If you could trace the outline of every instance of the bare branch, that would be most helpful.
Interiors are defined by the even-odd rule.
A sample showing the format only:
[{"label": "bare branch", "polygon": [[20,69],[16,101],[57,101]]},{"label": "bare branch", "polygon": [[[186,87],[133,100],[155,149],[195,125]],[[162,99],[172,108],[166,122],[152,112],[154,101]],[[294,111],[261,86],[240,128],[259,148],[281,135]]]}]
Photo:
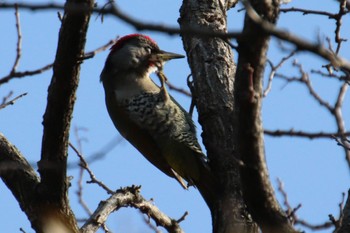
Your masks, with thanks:
[{"label": "bare branch", "polygon": [[342,23],[342,17],[350,11],[346,11],[346,0],[343,0],[339,2],[339,11],[335,18],[336,20],[335,38],[335,42],[337,43],[336,54],[338,54],[339,53],[342,42],[346,41],[346,39],[341,38],[340,33],[340,31]]},{"label": "bare branch", "polygon": [[119,135],[119,136],[112,139],[108,142],[107,142],[105,146],[104,146],[99,150],[88,157],[86,159],[87,163],[91,164],[92,163],[96,161],[100,160],[105,156],[114,148],[118,145],[125,140],[122,136]]},{"label": "bare branch", "polygon": [[[339,133],[344,134],[346,130],[344,120],[342,114],[342,107],[345,95],[348,89],[349,86],[345,81],[341,87],[340,87],[338,95],[334,108],[334,114],[333,114],[335,118]],[[350,147],[350,143],[349,143],[345,140],[345,136],[341,136],[343,137],[340,137],[343,145],[345,145],[344,149],[345,157],[349,167],[350,167],[350,150],[347,149],[347,147]]]},{"label": "bare branch", "polygon": [[116,39],[112,39],[114,40],[111,40],[105,44],[94,50],[88,52],[84,54],[83,60],[84,59],[88,59],[92,58],[97,54],[106,50],[118,40]]},{"label": "bare branch", "polygon": [[188,215],[189,214],[187,210],[177,221],[179,223],[185,220],[185,219]]},{"label": "bare branch", "polygon": [[[292,77],[287,77],[283,75],[276,74],[276,78],[277,77],[287,80],[288,82],[295,81],[305,84],[311,96],[323,107],[328,110],[330,114],[334,117],[337,127],[337,133],[331,135],[322,133],[315,133],[311,134],[307,133],[291,131],[284,135],[292,136],[296,136],[307,137],[311,139],[315,138],[328,137],[334,138],[339,136],[342,141],[348,135],[346,131],[344,120],[342,114],[342,109],[345,96],[348,89],[349,85],[346,81],[342,83],[341,87],[339,88],[338,95],[336,101],[333,105],[326,101],[317,93],[313,87],[310,79],[308,73],[304,71],[302,65],[295,61],[292,64],[298,68],[301,76],[300,78]],[[350,151],[346,149],[346,145],[344,148],[345,157],[349,167],[350,167]],[[271,133],[270,131],[270,135],[277,136],[282,136],[281,132],[277,132]],[[340,144],[345,145],[349,144],[345,140]]]},{"label": "bare branch", "polygon": [[[350,11],[350,1],[349,0],[345,0],[345,2],[345,6],[348,11]],[[344,0],[335,0],[340,3],[340,2],[344,1]]]},{"label": "bare branch", "polygon": [[20,19],[18,7],[19,6],[15,5],[15,11],[16,21],[17,39],[16,56],[14,64],[10,73],[10,75],[13,73],[15,73],[19,64],[20,58],[21,58],[21,54],[22,48],[21,50],[22,40],[22,35],[21,30]]},{"label": "bare branch", "polygon": [[[81,164],[80,166],[79,175],[77,183],[78,189],[76,193],[77,193],[78,199],[79,204],[80,204],[88,215],[89,216],[91,216],[92,212],[83,198],[83,182],[84,168]],[[85,140],[79,136],[79,130],[85,129],[83,128],[74,127],[74,132],[78,145],[78,149],[74,147],[73,146],[71,143],[69,144],[77,154],[81,155],[82,151],[82,142]],[[79,156],[80,160],[82,160]]]},{"label": "bare branch", "polygon": [[[74,147],[71,143],[69,144],[76,153],[78,156],[80,160],[80,164],[79,177],[77,182],[78,184],[78,190],[77,192],[78,200],[80,204],[88,215],[89,216],[91,216],[93,212],[92,212],[83,198],[83,185],[82,181],[83,181],[84,170],[87,170],[90,175],[91,179],[94,180],[94,183],[103,184],[101,181],[95,179],[95,177],[91,170],[89,168],[87,163],[83,157],[82,152],[82,144],[85,139],[81,137],[80,136],[79,131],[86,131],[87,129],[83,127],[74,127],[74,132],[78,145],[78,149]],[[110,232],[108,228],[104,222],[102,226],[105,232]],[[104,187],[108,187],[106,186],[104,185]]]},{"label": "bare branch", "polygon": [[[0,110],[8,106],[9,105],[13,105],[15,102],[16,101],[26,95],[27,95],[27,93],[23,93],[9,101],[5,102],[0,105]],[[5,98],[4,101],[6,101]]]},{"label": "bare branch", "polygon": [[192,97],[192,94],[188,91],[182,88],[180,88],[174,85],[167,80],[166,83],[170,90],[174,90],[175,91],[183,94],[189,97]]},{"label": "bare branch", "polygon": [[341,146],[346,150],[350,151],[350,140],[345,138],[346,137],[334,137],[334,138],[339,146]]},{"label": "bare branch", "polygon": [[13,91],[9,91],[9,93],[5,96],[2,98],[2,101],[0,105],[2,105],[6,103],[12,96],[13,95]]},{"label": "bare branch", "polygon": [[346,233],[350,231],[350,189],[348,192],[348,197],[345,205],[341,212],[340,220],[339,223],[339,227],[333,232],[336,233]]},{"label": "bare branch", "polygon": [[31,76],[35,75],[40,74],[52,68],[53,64],[49,64],[41,68],[34,70],[31,71],[17,72],[12,73],[0,79],[0,85],[5,83],[9,81],[14,78],[22,78],[27,76]]},{"label": "bare branch", "polygon": [[320,70],[311,69],[310,72],[310,73],[317,74],[323,77],[334,78],[338,79],[340,81],[344,81],[350,85],[350,76],[342,75],[344,76],[341,76],[334,73],[336,72],[324,72]]},{"label": "bare branch", "polygon": [[295,55],[296,51],[292,51],[288,56],[282,58],[280,62],[275,66],[273,65],[271,61],[268,60],[268,64],[270,65],[271,69],[271,71],[269,77],[267,86],[263,93],[263,97],[266,97],[270,91],[272,87],[272,82],[276,72],[288,59]]},{"label": "bare branch", "polygon": [[[238,109],[235,119],[237,133],[237,150],[243,163],[240,169],[241,180],[244,200],[252,217],[259,225],[262,232],[277,233],[286,233],[297,232],[289,220],[287,215],[281,209],[270,181],[265,158],[264,138],[262,121],[260,117],[263,98],[262,97],[263,89],[262,82],[266,60],[266,55],[270,37],[270,32],[275,29],[274,23],[276,23],[278,12],[278,4],[274,1],[250,1],[254,5],[254,9],[248,1],[244,1],[246,12],[244,27],[243,29],[244,37],[238,40],[239,54],[235,79],[234,93],[235,99],[235,108]],[[270,31],[266,31],[260,24],[267,24]],[[263,15],[264,21],[258,14]]]},{"label": "bare branch", "polygon": [[[159,24],[144,23],[144,21],[138,20],[124,13],[117,7],[115,3],[110,3],[108,7],[98,8],[94,7],[93,12],[105,15],[113,15],[136,28],[136,30],[148,30],[162,32],[172,35],[175,34],[182,34],[193,35],[205,37],[218,37],[223,39],[232,38],[239,38],[242,34],[239,32],[224,32],[208,30],[204,30],[203,28],[191,27],[182,27],[180,30],[178,27],[166,26]],[[334,67],[338,67],[350,72],[350,64],[349,62],[333,53],[319,44],[310,42],[293,35],[286,31],[275,28],[275,26],[261,19],[251,7],[250,8],[246,1],[242,1],[246,6],[247,13],[264,31],[282,40],[288,41],[296,46],[298,50],[306,50],[316,54],[331,62]],[[59,4],[33,4],[19,3],[17,7],[32,10],[61,10],[65,9],[64,6]],[[69,5],[66,9],[72,11],[82,11],[87,10],[84,8],[78,8],[74,5]],[[15,4],[7,3],[0,3],[0,9],[13,8]]]},{"label": "bare branch", "polygon": [[296,215],[296,211],[301,208],[302,205],[300,204],[296,206],[298,207],[292,208],[288,200],[288,196],[286,191],[284,190],[284,186],[281,180],[279,179],[277,179],[278,185],[278,190],[281,194],[283,198],[284,202],[282,203],[285,205],[286,209],[285,211],[292,224],[294,224],[296,219],[297,219]]},{"label": "bare branch", "polygon": [[[43,73],[44,72],[51,69],[53,67],[53,63],[52,63],[45,66],[35,70],[19,72],[15,71],[16,72],[9,72],[11,73],[1,78],[0,79],[0,85],[9,82],[11,79],[16,78],[22,78],[28,76],[32,76]],[[110,40],[110,41],[103,45],[99,47],[94,50],[88,52],[83,55],[85,56],[82,56],[82,60],[89,59],[93,58],[95,55],[107,49],[113,44],[114,44],[116,40]]]},{"label": "bare branch", "polygon": [[37,217],[44,212],[42,209],[38,208],[37,201],[34,197],[39,194],[38,191],[38,186],[40,182],[40,179],[34,169],[30,166],[28,162],[23,155],[19,152],[17,148],[8,141],[3,134],[0,133],[0,177],[5,184],[12,193],[17,200],[21,208],[26,214],[31,221],[33,228],[37,227],[40,223],[40,219]]},{"label": "bare branch", "polygon": [[69,144],[69,145],[74,151],[79,158],[80,160],[80,166],[84,168],[88,173],[90,176],[91,181],[87,183],[95,183],[105,190],[108,194],[112,194],[115,193],[102,182],[97,179],[89,167],[82,154],[70,143]]},{"label": "bare branch", "polygon": [[350,63],[346,60],[338,56],[331,51],[320,44],[312,43],[294,35],[288,32],[277,28],[272,24],[267,21],[262,19],[256,12],[252,7],[247,0],[241,2],[243,2],[245,6],[247,14],[257,25],[267,33],[278,38],[282,40],[287,41],[295,45],[298,50],[306,50],[314,53],[327,60],[331,62],[334,67],[343,69],[347,72],[350,72]]},{"label": "bare branch", "polygon": [[93,214],[88,220],[81,228],[81,233],[89,233],[96,232],[99,227],[106,221],[108,216],[113,212],[123,207],[132,207],[138,209],[145,214],[154,220],[158,226],[164,227],[168,232],[175,233],[183,233],[183,231],[176,220],[169,217],[163,213],[154,205],[150,202],[145,200],[140,194],[140,187],[136,186],[131,186],[133,187],[128,187],[117,190],[111,197],[104,201],[100,202],[98,207]]},{"label": "bare branch", "polygon": [[335,226],[333,224],[331,221],[327,221],[323,223],[319,224],[313,224],[306,221],[302,219],[296,219],[295,221],[295,225],[300,225],[304,227],[308,228],[312,230],[321,230],[328,229]]},{"label": "bare branch", "polygon": [[322,106],[326,108],[331,114],[333,113],[334,109],[329,103],[322,99],[314,89],[313,87],[310,79],[308,73],[305,72],[301,64],[296,61],[294,61],[293,64],[294,66],[298,67],[299,71],[301,75],[301,81],[305,84],[309,91],[309,92],[314,99]]},{"label": "bare branch", "polygon": [[329,18],[335,19],[337,14],[334,14],[326,11],[322,11],[306,9],[299,8],[293,7],[289,8],[282,8],[281,7],[280,12],[284,13],[291,12],[299,12],[303,14],[303,15],[312,14],[316,15],[327,16]]},{"label": "bare branch", "polygon": [[265,128],[264,133],[269,136],[280,137],[286,136],[293,137],[300,137],[312,139],[318,139],[327,138],[331,139],[335,137],[339,137],[350,136],[350,132],[346,132],[342,133],[336,132],[332,133],[318,132],[313,133],[304,131],[298,130],[297,131],[293,129],[287,130],[270,130],[266,129]]},{"label": "bare branch", "polygon": [[295,7],[290,8],[280,9],[280,12],[286,13],[287,12],[300,12],[304,15],[308,14],[312,14],[326,16],[331,19],[332,19],[336,20],[335,39],[336,44],[337,42],[337,47],[335,53],[336,54],[338,54],[341,46],[341,43],[347,40],[340,37],[340,30],[342,23],[342,17],[350,12],[347,8],[349,3],[345,0],[338,0],[339,4],[339,9],[338,13],[331,13],[326,11],[308,10],[310,9],[293,8]]},{"label": "bare branch", "polygon": [[[127,23],[132,26],[138,31],[145,30],[156,31],[166,33],[170,35],[179,34],[184,34],[208,37],[233,38],[237,38],[242,34],[239,32],[231,32],[227,33],[223,32],[214,32],[211,30],[206,30],[199,27],[195,27],[181,28],[167,25],[159,24],[145,23],[144,21],[136,19],[131,16],[126,14],[121,10],[117,6],[115,3],[111,2],[111,3],[101,8],[95,7],[93,11],[95,13],[101,14],[102,16],[107,15],[112,15]],[[18,7],[34,11],[39,10],[61,10],[66,9],[73,12],[86,10],[86,9],[72,5],[71,5],[66,8],[62,5],[53,3],[49,4],[37,4],[21,3],[17,3]],[[0,3],[0,9],[13,8],[15,4],[7,3]]]},{"label": "bare branch", "polygon": [[[76,98],[76,91],[79,83],[80,65],[81,63],[79,59],[84,55],[84,51],[88,26],[91,14],[94,4],[94,0],[86,0],[82,1],[70,0],[65,4],[68,6],[73,5],[79,8],[84,8],[84,11],[72,12],[66,9],[65,10],[59,34],[57,50],[53,68],[53,75],[48,90],[47,104],[43,118],[43,133],[42,140],[41,157],[38,163],[38,168],[41,178],[40,186],[43,191],[40,202],[43,209],[51,205],[55,207],[53,214],[66,228],[64,232],[78,232],[78,226],[74,215],[70,207],[68,197],[69,180],[67,178],[67,161],[70,125]],[[53,232],[53,229],[48,229],[47,232]],[[40,230],[44,226],[40,226]]]},{"label": "bare branch", "polygon": [[312,224],[306,221],[299,218],[296,213],[298,209],[300,209],[302,205],[298,204],[295,208],[292,208],[288,200],[288,196],[286,191],[284,190],[283,183],[278,178],[278,190],[281,194],[283,198],[285,207],[286,207],[286,212],[289,218],[293,223],[295,225],[301,225],[312,230],[322,230],[330,228],[334,226],[334,224],[330,221],[325,222],[320,224]]}]

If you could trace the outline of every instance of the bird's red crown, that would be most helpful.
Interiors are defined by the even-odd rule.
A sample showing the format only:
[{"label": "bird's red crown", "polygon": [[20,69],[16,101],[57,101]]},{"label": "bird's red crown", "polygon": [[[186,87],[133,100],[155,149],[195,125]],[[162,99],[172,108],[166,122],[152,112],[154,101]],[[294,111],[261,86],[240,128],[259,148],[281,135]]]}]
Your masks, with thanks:
[{"label": "bird's red crown", "polygon": [[148,36],[141,34],[134,33],[136,34],[131,34],[124,36],[117,40],[117,42],[109,49],[112,51],[118,50],[120,48],[127,42],[132,39],[136,37],[141,37],[147,40],[155,45],[156,45],[156,43],[153,39]]}]

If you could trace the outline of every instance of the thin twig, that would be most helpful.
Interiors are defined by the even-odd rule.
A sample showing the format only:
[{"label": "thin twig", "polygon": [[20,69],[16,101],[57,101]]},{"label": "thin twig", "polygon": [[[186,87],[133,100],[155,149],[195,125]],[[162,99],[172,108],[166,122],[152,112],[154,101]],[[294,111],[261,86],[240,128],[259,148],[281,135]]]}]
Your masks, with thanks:
[{"label": "thin twig", "polygon": [[188,215],[189,215],[188,211],[184,211],[186,212],[176,221],[179,223],[185,220]]},{"label": "thin twig", "polygon": [[175,91],[183,94],[189,97],[192,97],[191,93],[188,91],[182,88],[180,88],[174,85],[168,81],[166,81],[166,83],[170,90],[174,90]]},{"label": "thin twig", "polygon": [[[350,151],[350,145],[349,141],[350,142],[349,140],[345,138],[338,137],[334,136],[336,137],[333,137],[336,141],[339,146],[341,146],[346,150]],[[346,143],[343,142],[345,141]]]},{"label": "thin twig", "polygon": [[277,181],[278,183],[278,190],[281,194],[283,198],[283,202],[286,208],[286,212],[288,216],[288,218],[292,221],[294,225],[300,225],[304,227],[308,228],[312,230],[322,230],[327,229],[333,227],[333,223],[331,221],[327,221],[323,223],[319,224],[312,224],[304,220],[300,219],[297,215],[297,210],[301,208],[302,204],[298,204],[295,208],[292,208],[288,200],[288,196],[286,191],[284,189],[282,181],[278,179]]},{"label": "thin twig", "polygon": [[350,76],[343,75],[341,76],[334,73],[336,72],[324,72],[320,70],[311,69],[310,72],[310,73],[317,74],[323,77],[334,78],[335,78],[340,81],[345,81],[349,86],[350,84]]},{"label": "thin twig", "polygon": [[115,192],[110,189],[102,182],[96,179],[95,175],[93,173],[90,169],[82,154],[69,142],[69,145],[73,150],[79,158],[81,162],[81,164],[80,164],[88,173],[90,177],[91,181],[87,182],[90,183],[95,183],[101,187],[109,194],[113,194]]},{"label": "thin twig", "polygon": [[312,230],[321,230],[328,229],[334,226],[332,222],[328,221],[325,222],[320,224],[312,224],[306,221],[301,219],[297,219],[295,222],[295,225],[300,225],[304,227],[308,228]]},{"label": "thin twig", "polygon": [[[91,216],[92,212],[83,198],[83,181],[84,167],[82,166],[80,166],[79,175],[78,182],[77,180],[78,189],[76,193],[77,193],[78,199],[79,204],[80,204],[88,215],[89,216]],[[77,151],[78,150],[81,155],[82,153],[82,144],[84,140],[84,138],[81,138],[79,132],[81,129],[85,130],[87,129],[83,128],[74,127],[74,133],[77,141],[78,147]]]},{"label": "thin twig", "polygon": [[334,53],[338,54],[339,53],[342,42],[346,41],[346,39],[341,38],[340,33],[340,31],[342,23],[342,17],[347,13],[346,8],[346,0],[343,0],[339,2],[339,11],[337,15],[336,16],[336,22],[335,37],[335,41],[337,44],[336,52]]},{"label": "thin twig", "polygon": [[305,72],[301,64],[296,61],[294,61],[293,64],[294,66],[298,67],[299,71],[301,75],[301,81],[305,84],[309,91],[309,92],[314,99],[322,106],[326,108],[332,115],[334,110],[334,109],[329,103],[322,99],[314,89],[312,85],[311,81],[307,72]]},{"label": "thin twig", "polygon": [[2,102],[1,102],[0,106],[6,103],[12,96],[14,92],[13,91],[9,91],[9,93],[5,96],[2,98]]},{"label": "thin twig", "polygon": [[266,89],[263,92],[263,97],[266,97],[272,88],[272,82],[276,72],[288,59],[295,55],[296,51],[294,50],[287,56],[282,58],[280,62],[275,66],[273,64],[269,59],[268,62],[269,66],[270,64],[271,70],[269,77],[268,82]]},{"label": "thin twig", "polygon": [[92,58],[97,54],[106,50],[118,40],[116,39],[112,39],[114,40],[111,40],[107,43],[92,51],[88,52],[84,54],[84,59],[90,59]]},{"label": "thin twig", "polygon": [[271,35],[282,40],[287,41],[295,45],[297,50],[306,50],[314,53],[327,60],[331,62],[334,67],[343,69],[347,72],[350,72],[350,63],[346,60],[338,56],[328,49],[327,49],[322,45],[318,43],[312,43],[308,41],[296,36],[292,34],[287,31],[279,29],[269,22],[261,18],[247,0],[241,0],[246,9],[247,14],[256,24],[260,26],[262,30]]},{"label": "thin twig", "polygon": [[[338,132],[342,134],[346,131],[343,115],[342,117],[342,106],[344,101],[345,95],[347,91],[349,86],[345,81],[339,90],[338,96],[336,102],[334,106],[334,115],[338,129]],[[340,137],[341,140],[343,145],[345,145],[344,149],[345,155],[345,157],[349,167],[350,167],[350,150],[347,149],[347,147],[350,147],[350,144],[345,141],[347,140],[344,140],[346,136],[344,135]]]},{"label": "thin twig", "polygon": [[22,93],[24,94],[21,94],[13,99],[4,103],[0,105],[0,110],[8,106],[8,105],[12,105],[19,99],[25,96],[26,95],[28,94],[26,93]]},{"label": "thin twig", "polygon": [[298,12],[303,14],[304,15],[311,14],[323,16],[328,16],[326,17],[334,19],[336,18],[336,14],[325,11],[321,11],[315,10],[305,9],[293,7],[289,8],[282,8],[281,7],[280,12],[284,13],[293,12]]},{"label": "thin twig", "polygon": [[340,133],[336,132],[332,133],[318,132],[313,133],[304,131],[291,129],[289,130],[269,130],[265,129],[264,132],[265,134],[269,136],[280,137],[284,136],[295,137],[299,137],[312,139],[316,139],[329,138],[331,139],[335,137],[339,137],[350,136],[350,132]]},{"label": "thin twig", "polygon": [[16,55],[15,61],[10,73],[10,75],[16,72],[17,69],[21,58],[22,50],[22,36],[21,29],[20,18],[19,13],[18,6],[19,5],[15,4],[15,10],[16,24],[17,38]]},{"label": "thin twig", "polygon": [[303,205],[299,204],[295,207],[293,209],[288,200],[288,196],[286,191],[284,190],[284,186],[282,181],[278,178],[277,180],[278,184],[278,190],[281,194],[283,198],[284,201],[283,202],[286,208],[285,212],[286,212],[288,219],[294,224],[297,219],[297,217],[296,213],[302,206]]},{"label": "thin twig", "polygon": [[[38,69],[33,70],[29,71],[17,72],[12,72],[8,75],[4,76],[5,77],[0,78],[0,85],[9,82],[11,79],[16,78],[22,78],[28,76],[32,76],[43,73],[44,72],[52,68],[53,67],[53,63],[52,63]],[[94,50],[88,52],[84,54],[83,60],[85,59],[89,59],[93,57],[98,53],[104,51],[110,47],[116,40],[110,40],[109,42],[101,46]]]},{"label": "thin twig", "polygon": [[[176,34],[185,34],[206,37],[218,37],[223,39],[232,38],[240,38],[242,34],[238,32],[231,31],[226,33],[209,30],[203,30],[203,28],[197,27],[191,27],[179,29],[178,27],[167,26],[160,24],[145,23],[144,21],[138,20],[126,14],[115,5],[114,3],[108,5],[108,7],[100,8],[95,7],[93,12],[105,15],[112,15],[133,26],[137,30],[146,30],[166,33],[171,35]],[[286,31],[278,29],[273,25],[261,19],[259,15],[255,11],[246,0],[242,1],[245,4],[247,13],[265,32],[279,39],[290,42],[296,46],[298,50],[306,50],[318,55],[331,62],[334,66],[350,71],[350,64],[349,62],[333,53],[318,43],[313,43],[293,35]],[[55,4],[18,4],[19,8],[34,10],[51,10],[53,9],[60,10],[64,9],[64,6],[60,4]],[[67,10],[76,11],[84,11],[85,9],[75,7],[73,3]],[[0,9],[13,7],[13,4],[7,3],[0,3]]]}]

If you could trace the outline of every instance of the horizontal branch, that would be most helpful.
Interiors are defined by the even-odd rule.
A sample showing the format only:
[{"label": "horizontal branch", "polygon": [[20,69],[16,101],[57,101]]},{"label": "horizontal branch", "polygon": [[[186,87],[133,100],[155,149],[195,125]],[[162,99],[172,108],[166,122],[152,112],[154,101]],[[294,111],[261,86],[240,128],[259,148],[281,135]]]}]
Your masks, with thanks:
[{"label": "horizontal branch", "polygon": [[312,139],[316,139],[327,138],[332,139],[335,137],[345,137],[350,136],[350,132],[347,132],[343,134],[337,132],[333,133],[317,132],[314,133],[302,131],[295,131],[294,129],[286,130],[269,130],[265,129],[264,132],[265,134],[269,136],[280,137],[286,136],[293,137],[300,137]]},{"label": "horizontal branch", "polygon": [[[32,76],[40,74],[46,71],[51,69],[53,67],[53,63],[50,64],[34,70],[18,72],[19,71],[11,72],[6,76],[0,78],[0,85],[9,82],[11,79],[16,78],[22,78],[28,76]],[[100,52],[104,51],[110,47],[110,46],[116,42],[116,40],[110,40],[110,41],[94,50],[90,51],[85,53],[83,58],[81,59],[83,60],[90,59]]]},{"label": "horizontal branch", "polygon": [[[192,27],[184,28],[180,29],[180,27],[161,24],[146,23],[142,20],[136,19],[124,13],[113,3],[110,3],[104,7],[99,8],[97,7],[93,8],[93,13],[97,13],[103,15],[111,15],[116,17],[120,19],[128,24],[133,26],[137,30],[147,30],[161,32],[166,33],[171,35],[178,34],[189,34],[199,36],[205,36],[225,38],[237,38],[242,34],[239,32],[230,32],[228,33],[209,30],[204,29],[199,27]],[[51,4],[45,3],[38,4],[26,3],[0,3],[0,9],[14,8],[17,4],[18,8],[30,10],[34,11],[43,10],[63,10],[65,9],[64,5],[60,4],[50,3]],[[67,10],[74,11],[85,11],[85,9],[76,7],[75,5],[69,5]]]},{"label": "horizontal branch", "polygon": [[0,85],[9,82],[11,79],[16,78],[22,78],[28,76],[32,76],[43,73],[44,72],[52,68],[53,66],[53,64],[49,64],[41,68],[30,71],[16,72],[11,73],[8,75],[0,79]]},{"label": "horizontal branch", "polygon": [[293,7],[289,8],[282,8],[281,7],[280,12],[284,13],[291,12],[298,12],[304,14],[302,15],[312,14],[316,15],[327,16],[327,17],[335,19],[337,16],[337,14],[335,14],[325,11],[312,10],[299,8]]},{"label": "horizontal branch", "polygon": [[132,187],[128,187],[117,190],[112,196],[105,201],[100,202],[99,206],[85,224],[81,227],[80,232],[83,233],[92,233],[97,231],[103,223],[105,223],[109,215],[113,212],[123,207],[133,207],[138,209],[145,214],[154,220],[158,226],[164,227],[168,232],[175,233],[183,233],[183,231],[180,227],[177,220],[172,219],[162,212],[154,205],[150,202],[145,200],[139,193],[141,187],[133,186]]},{"label": "horizontal branch", "polygon": [[[114,4],[112,3],[101,8],[95,7],[92,12],[104,15],[111,15],[116,17],[132,26],[137,30],[148,30],[166,33],[171,35],[178,34],[183,34],[207,37],[218,37],[223,39],[234,38],[238,39],[242,36],[241,32],[234,31],[224,32],[205,29],[201,27],[182,27],[181,29],[177,27],[161,24],[146,23],[142,20],[139,20],[124,13]],[[251,19],[263,29],[267,33],[277,38],[294,44],[298,50],[303,50],[311,52],[331,62],[334,67],[338,67],[350,72],[350,63],[346,60],[338,56],[328,49],[318,43],[310,42],[302,38],[296,36],[287,31],[276,28],[274,25],[260,18],[251,6],[244,1],[246,7],[247,13]],[[14,8],[16,5],[20,8],[34,11],[41,10],[61,10],[65,9],[62,4],[48,3],[37,4],[21,3],[0,3],[0,9]],[[73,11],[85,11],[86,9],[79,8],[75,5],[70,4],[66,9]]]},{"label": "horizontal branch", "polygon": [[291,43],[295,45],[298,50],[302,50],[309,51],[331,62],[334,67],[343,69],[349,73],[350,73],[350,63],[346,60],[340,57],[330,50],[325,48],[322,44],[310,42],[297,36],[292,34],[286,30],[282,30],[276,27],[272,24],[265,20],[260,17],[248,2],[248,1],[244,0],[243,2],[245,6],[247,14],[250,18],[252,20],[263,30],[267,33],[277,38]]}]

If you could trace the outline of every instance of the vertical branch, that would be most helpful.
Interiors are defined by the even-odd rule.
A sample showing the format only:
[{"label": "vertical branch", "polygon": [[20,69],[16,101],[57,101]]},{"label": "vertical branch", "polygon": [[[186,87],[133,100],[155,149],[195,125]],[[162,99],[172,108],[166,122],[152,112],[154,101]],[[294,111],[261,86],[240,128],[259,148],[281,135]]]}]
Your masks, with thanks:
[{"label": "vertical branch", "polygon": [[[337,127],[337,134],[342,135],[340,138],[341,143],[345,145],[350,144],[345,140],[346,130],[343,116],[342,115],[342,110],[344,99],[348,89],[349,85],[346,81],[343,82],[339,89],[337,98],[335,103],[332,105],[326,101],[316,92],[311,83],[311,81],[307,72],[305,72],[301,64],[295,62],[292,64],[298,68],[301,75],[301,78],[297,80],[305,84],[311,96],[323,107],[328,110],[330,114],[334,117]],[[345,158],[347,162],[350,168],[350,151],[344,148]]]},{"label": "vertical branch", "polygon": [[70,232],[77,232],[77,224],[68,204],[68,189],[69,185],[66,177],[68,144],[70,124],[74,105],[76,99],[75,95],[79,80],[80,64],[84,54],[84,49],[88,24],[93,6],[94,0],[68,0],[65,5],[65,10],[59,35],[59,39],[57,51],[53,69],[53,76],[48,91],[48,97],[46,110],[43,119],[44,130],[43,134],[41,159],[38,165],[41,177],[40,194],[43,200],[43,208],[49,212],[46,216],[53,216],[66,226]]},{"label": "vertical branch", "polygon": [[346,203],[344,207],[345,208],[341,210],[342,212],[342,214],[339,228],[338,228],[333,232],[336,233],[345,233],[350,231],[350,190],[348,190],[348,195]]},{"label": "vertical branch", "polygon": [[22,36],[20,23],[20,19],[18,7],[19,6],[15,5],[15,12],[16,22],[17,38],[16,55],[15,61],[11,71],[10,74],[11,74],[15,73],[18,67],[20,59],[21,59],[22,49]]},{"label": "vertical branch", "polygon": [[274,233],[287,233],[295,231],[277,202],[269,177],[268,171],[265,159],[263,129],[261,113],[261,109],[263,97],[263,88],[262,83],[266,58],[269,42],[269,35],[256,23],[250,17],[253,13],[257,17],[263,17],[263,22],[267,21],[273,24],[276,22],[279,11],[279,1],[266,1],[251,0],[250,2],[244,1],[247,13],[243,30],[243,35],[238,41],[238,50],[239,54],[235,84],[235,101],[238,112],[238,116],[236,125],[238,126],[238,151],[243,162],[241,169],[243,192],[249,211],[252,215],[253,219],[258,223],[263,232]]},{"label": "vertical branch", "polygon": [[[334,104],[333,114],[335,118],[338,130],[338,133],[345,135],[346,131],[343,115],[342,117],[342,108],[345,96],[345,95],[347,92],[349,86],[350,85],[346,82],[345,81],[339,89],[339,91],[335,105]],[[350,167],[350,150],[348,150],[345,146],[344,148],[345,158],[347,162],[349,167]],[[346,137],[344,136],[340,139],[342,143],[343,144],[349,146],[350,146],[350,143],[346,141]]]},{"label": "vertical branch", "polygon": [[340,31],[342,23],[342,18],[346,13],[346,0],[340,0],[339,2],[340,6],[339,7],[339,11],[335,18],[336,20],[335,38],[335,42],[337,43],[337,47],[335,53],[337,54],[339,53],[342,42],[346,41],[346,39],[341,38],[340,33]]}]

